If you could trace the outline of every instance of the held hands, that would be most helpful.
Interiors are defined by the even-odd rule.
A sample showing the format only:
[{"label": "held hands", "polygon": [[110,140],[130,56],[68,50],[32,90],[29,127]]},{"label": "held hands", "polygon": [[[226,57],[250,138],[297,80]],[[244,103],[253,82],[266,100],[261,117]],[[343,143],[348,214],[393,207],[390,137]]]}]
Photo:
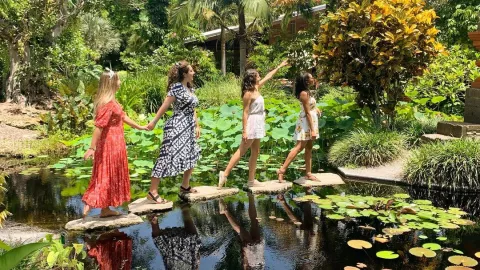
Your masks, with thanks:
[{"label": "held hands", "polygon": [[153,121],[151,122],[146,126],[146,130],[150,131],[154,129],[156,124],[157,123],[154,123]]},{"label": "held hands", "polygon": [[144,125],[146,126],[140,126],[136,129],[140,130],[149,131],[150,129],[149,130],[148,125]]}]

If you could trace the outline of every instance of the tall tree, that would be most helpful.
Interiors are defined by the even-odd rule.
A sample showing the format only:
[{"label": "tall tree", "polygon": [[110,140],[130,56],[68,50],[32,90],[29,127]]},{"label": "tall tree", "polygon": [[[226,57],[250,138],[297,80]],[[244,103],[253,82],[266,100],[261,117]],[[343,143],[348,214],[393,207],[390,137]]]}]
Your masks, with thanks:
[{"label": "tall tree", "polygon": [[32,53],[31,48],[32,41],[36,39],[41,39],[48,43],[54,43],[56,39],[60,36],[71,20],[77,16],[88,5],[92,4],[96,1],[76,0],[71,1],[65,0],[52,1],[42,0],[0,0],[0,36],[4,41],[7,47],[9,55],[9,73],[6,83],[6,100],[12,102],[18,102],[22,100],[21,88],[29,88],[23,84],[29,81],[25,76],[21,77],[21,71],[27,69],[30,63]]}]

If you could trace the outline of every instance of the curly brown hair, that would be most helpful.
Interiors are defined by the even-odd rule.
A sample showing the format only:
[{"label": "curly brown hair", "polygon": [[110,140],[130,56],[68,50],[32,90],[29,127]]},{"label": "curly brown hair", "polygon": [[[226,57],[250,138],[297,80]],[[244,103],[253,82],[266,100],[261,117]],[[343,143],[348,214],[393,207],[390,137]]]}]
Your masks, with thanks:
[{"label": "curly brown hair", "polygon": [[[189,71],[190,64],[187,61],[183,60],[174,64],[169,71],[167,77],[168,75],[167,91],[170,89],[171,85],[178,82],[182,82],[185,77],[185,76]],[[190,82],[189,84],[188,82],[187,87],[192,88],[193,86]]]},{"label": "curly brown hair", "polygon": [[249,69],[245,72],[244,77],[242,82],[241,91],[241,95],[242,99],[244,95],[247,91],[254,91],[257,83],[257,77],[258,73],[257,70],[253,69]]}]

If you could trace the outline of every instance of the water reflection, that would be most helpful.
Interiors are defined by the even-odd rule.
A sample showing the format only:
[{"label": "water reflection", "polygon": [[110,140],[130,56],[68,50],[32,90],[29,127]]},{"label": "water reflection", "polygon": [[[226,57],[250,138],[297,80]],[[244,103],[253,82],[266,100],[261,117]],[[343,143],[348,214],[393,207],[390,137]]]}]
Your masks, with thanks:
[{"label": "water reflection", "polygon": [[95,259],[96,262],[101,270],[130,270],[132,265],[132,239],[123,232],[117,230],[100,235],[98,238],[88,238],[85,240],[85,244],[88,251],[88,256]]}]

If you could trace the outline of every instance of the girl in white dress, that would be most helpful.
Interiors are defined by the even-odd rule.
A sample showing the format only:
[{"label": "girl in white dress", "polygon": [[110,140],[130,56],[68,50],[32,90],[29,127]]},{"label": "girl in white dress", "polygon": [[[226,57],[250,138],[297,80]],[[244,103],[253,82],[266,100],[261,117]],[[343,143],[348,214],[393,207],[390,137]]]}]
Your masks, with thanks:
[{"label": "girl in white dress", "polygon": [[304,72],[296,79],[295,90],[296,98],[300,100],[301,111],[297,121],[294,136],[295,141],[296,139],[296,145],[290,152],[281,168],[277,170],[279,182],[284,182],[283,176],[286,172],[286,170],[295,157],[305,148],[305,162],[306,172],[305,179],[316,181],[320,181],[311,173],[312,161],[312,154],[313,142],[318,136],[318,119],[321,115],[321,111],[316,106],[316,101],[308,89],[314,82],[313,76],[309,73]]},{"label": "girl in white dress", "polygon": [[260,87],[273,77],[277,73],[279,69],[287,65],[287,61],[285,59],[278,67],[271,71],[262,79],[257,71],[253,69],[247,70],[244,76],[242,84],[243,115],[242,120],[243,125],[242,140],[238,149],[230,160],[225,171],[220,171],[219,176],[219,182],[218,187],[221,188],[225,183],[229,174],[233,168],[239,161],[242,156],[251,148],[251,154],[249,160],[249,168],[248,187],[263,186],[263,184],[255,179],[256,165],[260,149],[260,139],[265,136],[265,123],[264,100],[259,91]]}]

